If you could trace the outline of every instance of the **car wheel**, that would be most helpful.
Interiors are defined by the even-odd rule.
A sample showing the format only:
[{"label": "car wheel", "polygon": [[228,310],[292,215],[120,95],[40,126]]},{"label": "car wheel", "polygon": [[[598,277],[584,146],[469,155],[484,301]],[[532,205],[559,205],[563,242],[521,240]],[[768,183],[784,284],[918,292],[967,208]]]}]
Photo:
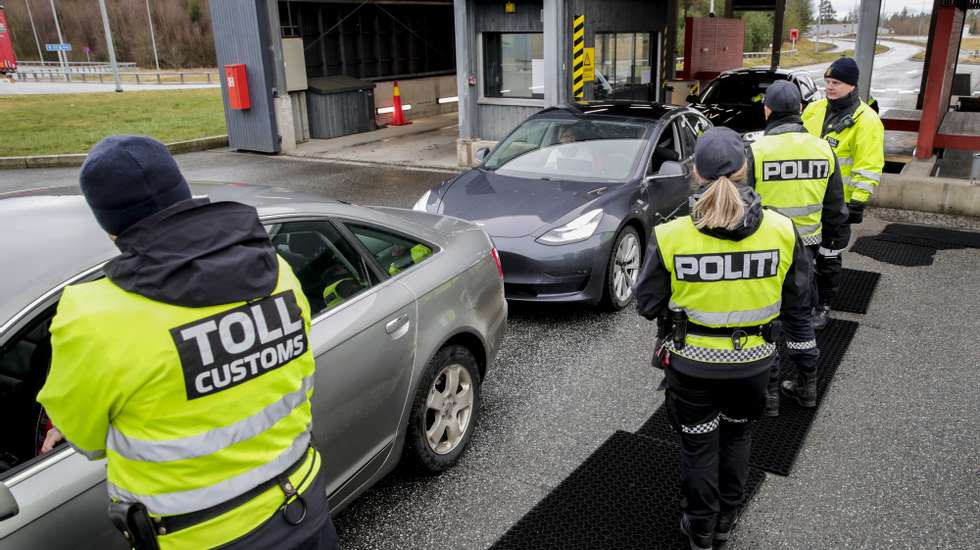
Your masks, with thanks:
[{"label": "car wheel", "polygon": [[428,364],[414,401],[407,431],[405,459],[409,466],[424,473],[439,473],[451,467],[459,458],[468,444],[479,412],[481,381],[476,361],[471,352],[460,345],[449,345],[440,350]]},{"label": "car wheel", "polygon": [[632,226],[625,226],[617,236],[614,242],[608,263],[604,293],[604,304],[606,308],[614,311],[623,309],[633,301],[633,287],[638,277],[641,265],[643,253],[637,231]]}]

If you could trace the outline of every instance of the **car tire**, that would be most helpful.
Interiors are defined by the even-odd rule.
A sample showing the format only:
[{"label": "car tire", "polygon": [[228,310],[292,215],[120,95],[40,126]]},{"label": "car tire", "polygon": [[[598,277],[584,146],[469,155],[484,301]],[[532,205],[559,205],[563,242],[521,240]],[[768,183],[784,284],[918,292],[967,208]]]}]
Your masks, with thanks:
[{"label": "car tire", "polygon": [[[467,447],[479,414],[481,398],[481,380],[476,360],[469,350],[459,345],[450,345],[443,348],[429,361],[415,396],[410,415],[403,458],[406,466],[419,473],[438,474],[454,465]],[[455,382],[454,392],[450,387]]]},{"label": "car tire", "polygon": [[626,225],[617,235],[612,246],[606,270],[602,306],[609,311],[618,311],[629,305],[634,299],[632,288],[639,273],[643,258],[643,252],[638,232],[632,226]]}]

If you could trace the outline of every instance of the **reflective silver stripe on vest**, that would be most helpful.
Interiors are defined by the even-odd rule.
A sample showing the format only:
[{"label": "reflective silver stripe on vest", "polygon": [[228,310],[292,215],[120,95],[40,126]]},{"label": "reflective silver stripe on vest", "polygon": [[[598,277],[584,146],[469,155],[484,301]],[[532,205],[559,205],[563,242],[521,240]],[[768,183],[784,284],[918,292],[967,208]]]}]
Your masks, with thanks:
[{"label": "reflective silver stripe on vest", "polygon": [[776,351],[776,345],[768,343],[740,350],[709,348],[688,344],[679,350],[674,346],[671,338],[665,342],[665,347],[674,355],[693,361],[705,363],[736,364],[753,362],[765,359],[774,355]]},{"label": "reflective silver stripe on vest", "polygon": [[817,232],[816,234],[806,235],[801,237],[801,241],[804,246],[811,246],[819,244],[822,242],[822,234]]},{"label": "reflective silver stripe on vest", "polygon": [[864,170],[857,169],[852,172],[852,178],[854,174],[859,175],[863,177],[880,183],[881,174],[876,172]]},{"label": "reflective silver stripe on vest", "polygon": [[307,394],[314,386],[314,375],[304,378],[299,389],[286,395],[253,415],[230,425],[218,428],[193,436],[178,439],[157,441],[127,437],[111,424],[107,439],[108,448],[127,459],[149,462],[166,462],[194,458],[212,454],[239,442],[252,438],[266,431],[307,401]]},{"label": "reflective silver stripe on vest", "polygon": [[811,205],[794,207],[769,207],[772,209],[786,216],[791,217],[805,216],[822,210],[823,206],[822,204],[815,204]]},{"label": "reflective silver stripe on vest", "polygon": [[874,184],[859,181],[851,182],[847,183],[847,185],[853,188],[861,189],[872,193],[876,190]]},{"label": "reflective silver stripe on vest", "polygon": [[847,157],[839,157],[838,160],[839,165],[844,166],[848,166],[853,165],[854,161],[853,158]]},{"label": "reflective silver stripe on vest", "polygon": [[801,235],[807,235],[821,230],[823,225],[819,223],[817,224],[804,226],[800,225],[796,226],[797,232]]},{"label": "reflective silver stripe on vest", "polygon": [[712,326],[720,325],[729,326],[752,323],[761,323],[778,314],[781,307],[781,300],[762,308],[751,310],[745,310],[726,312],[706,312],[684,307],[671,300],[668,308],[675,310],[684,310],[688,317],[701,324]]},{"label": "reflective silver stripe on vest", "polygon": [[106,454],[105,450],[91,451],[87,451],[80,448],[74,444],[68,441],[69,445],[77,452],[90,460],[99,460],[105,458]]},{"label": "reflective silver stripe on vest", "polygon": [[236,497],[264,482],[282,473],[290,466],[300,459],[309,447],[310,437],[309,426],[293,443],[287,450],[274,460],[237,476],[206,487],[178,492],[149,495],[138,495],[125,490],[107,481],[108,493],[111,499],[123,502],[142,502],[151,514],[160,515],[172,515],[193,512],[211,507]]}]

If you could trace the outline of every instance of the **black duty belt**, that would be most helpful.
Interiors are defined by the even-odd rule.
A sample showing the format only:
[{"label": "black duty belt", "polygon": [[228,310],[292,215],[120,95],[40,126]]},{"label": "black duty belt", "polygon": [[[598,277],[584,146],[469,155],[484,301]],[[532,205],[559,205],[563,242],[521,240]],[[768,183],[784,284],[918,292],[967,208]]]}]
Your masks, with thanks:
[{"label": "black duty belt", "polygon": [[168,534],[197,525],[231,511],[256,497],[267,490],[282,483],[298,470],[307,459],[309,446],[298,460],[279,475],[275,476],[238,496],[209,508],[189,513],[162,517],[153,517],[152,520],[160,535]]},{"label": "black duty belt", "polygon": [[687,327],[687,333],[691,335],[706,336],[731,337],[735,335],[756,336],[764,336],[764,333],[769,324],[744,327],[710,327],[691,322],[689,320]]}]

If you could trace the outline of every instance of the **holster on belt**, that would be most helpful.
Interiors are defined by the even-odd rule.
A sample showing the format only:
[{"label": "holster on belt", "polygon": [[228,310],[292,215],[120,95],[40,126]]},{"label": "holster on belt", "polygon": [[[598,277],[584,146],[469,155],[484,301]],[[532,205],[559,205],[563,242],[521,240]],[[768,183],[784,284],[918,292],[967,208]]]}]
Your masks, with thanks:
[{"label": "holster on belt", "polygon": [[113,502],[109,504],[108,513],[110,519],[132,546],[133,550],[159,550],[154,525],[148,514],[146,507],[141,503]]}]

